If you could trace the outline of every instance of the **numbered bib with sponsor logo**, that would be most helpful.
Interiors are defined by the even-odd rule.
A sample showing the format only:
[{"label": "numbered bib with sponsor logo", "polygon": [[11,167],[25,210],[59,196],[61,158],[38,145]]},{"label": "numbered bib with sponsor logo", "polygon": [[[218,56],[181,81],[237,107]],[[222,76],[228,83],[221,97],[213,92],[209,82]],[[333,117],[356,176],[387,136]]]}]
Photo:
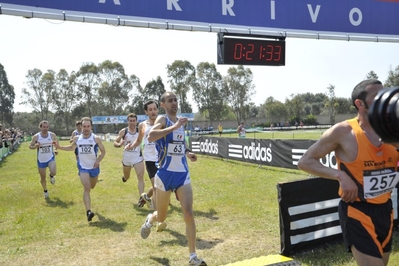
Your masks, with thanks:
[{"label": "numbered bib with sponsor logo", "polygon": [[79,145],[79,150],[80,154],[91,154],[92,152],[93,145],[86,145],[83,144]]},{"label": "numbered bib with sponsor logo", "polygon": [[386,168],[386,169],[367,171],[364,172],[363,182],[364,196],[365,199],[375,198],[386,193],[390,193],[395,187],[399,180],[399,173],[395,172],[394,168]]},{"label": "numbered bib with sponsor logo", "polygon": [[184,149],[185,147],[183,143],[169,143],[167,153],[168,156],[176,156],[183,157],[184,155]]},{"label": "numbered bib with sponsor logo", "polygon": [[40,146],[39,150],[41,154],[45,154],[52,153],[52,145],[47,145],[49,146]]}]

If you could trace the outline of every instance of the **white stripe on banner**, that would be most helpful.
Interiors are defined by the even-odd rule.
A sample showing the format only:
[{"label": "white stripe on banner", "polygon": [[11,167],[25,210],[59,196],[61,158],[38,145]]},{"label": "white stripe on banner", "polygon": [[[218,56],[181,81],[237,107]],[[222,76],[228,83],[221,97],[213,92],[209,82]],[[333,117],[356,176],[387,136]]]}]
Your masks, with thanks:
[{"label": "white stripe on banner", "polygon": [[339,226],[331,227],[324,229],[303,234],[292,236],[290,237],[291,245],[297,244],[297,243],[315,240],[317,239],[335,235],[343,233],[342,232],[341,227],[338,225]]},{"label": "white stripe on banner", "polygon": [[394,188],[392,192],[391,197],[393,205],[394,215],[394,220],[398,219],[398,197],[397,199],[398,195],[398,189],[396,188]]},{"label": "white stripe on banner", "polygon": [[191,144],[191,150],[194,152],[200,152],[200,142],[198,141],[193,141]]},{"label": "white stripe on banner", "polygon": [[305,228],[315,225],[318,225],[330,222],[339,220],[339,217],[338,212],[334,212],[336,213],[332,213],[313,217],[303,219],[291,222],[290,225],[290,230],[294,230],[298,229]]},{"label": "white stripe on banner", "polygon": [[240,145],[230,144],[228,146],[228,155],[229,157],[238,158],[242,158],[242,147],[244,146]]},{"label": "white stripe on banner", "polygon": [[293,165],[297,165],[299,160],[307,150],[308,149],[293,149],[291,150],[292,154],[292,159],[293,159],[292,163]]},{"label": "white stripe on banner", "polygon": [[338,198],[335,198],[337,199],[331,199],[324,201],[316,202],[297,206],[291,207],[288,208],[288,209],[290,216],[320,210],[333,207],[338,207],[339,201],[342,199]]}]

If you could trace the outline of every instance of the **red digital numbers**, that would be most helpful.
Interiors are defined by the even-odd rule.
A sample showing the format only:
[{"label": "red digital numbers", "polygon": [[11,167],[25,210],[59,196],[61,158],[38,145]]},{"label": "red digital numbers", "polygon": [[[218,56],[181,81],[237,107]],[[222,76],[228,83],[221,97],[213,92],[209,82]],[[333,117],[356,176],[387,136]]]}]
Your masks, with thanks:
[{"label": "red digital numbers", "polygon": [[246,60],[252,60],[252,55],[254,51],[255,47],[253,44],[248,44],[245,46],[241,43],[236,43],[234,47],[234,59],[238,60],[242,60],[243,58]]},{"label": "red digital numbers", "polygon": [[276,41],[259,39],[229,38],[225,38],[224,41],[223,64],[264,65],[277,65],[275,66],[285,65],[285,41]]},{"label": "red digital numbers", "polygon": [[280,61],[281,59],[281,55],[282,47],[279,45],[270,45],[270,44],[265,47],[261,45],[259,51],[259,58],[260,60],[264,59],[267,61]]}]

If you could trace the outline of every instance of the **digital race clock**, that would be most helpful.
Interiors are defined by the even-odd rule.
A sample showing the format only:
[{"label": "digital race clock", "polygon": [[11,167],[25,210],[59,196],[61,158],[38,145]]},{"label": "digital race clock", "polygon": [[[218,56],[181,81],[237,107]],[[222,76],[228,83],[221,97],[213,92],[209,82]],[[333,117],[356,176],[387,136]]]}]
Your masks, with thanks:
[{"label": "digital race clock", "polygon": [[255,38],[251,35],[247,36],[227,36],[219,32],[218,41],[218,64],[250,65],[258,65],[281,66],[285,66],[285,53],[286,49],[285,44],[285,40],[281,39],[268,39],[264,37],[262,38]]}]

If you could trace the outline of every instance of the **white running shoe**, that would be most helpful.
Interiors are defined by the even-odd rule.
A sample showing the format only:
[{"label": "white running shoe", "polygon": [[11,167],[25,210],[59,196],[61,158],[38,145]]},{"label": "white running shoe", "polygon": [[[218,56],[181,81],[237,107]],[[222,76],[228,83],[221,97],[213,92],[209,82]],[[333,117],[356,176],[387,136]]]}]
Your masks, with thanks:
[{"label": "white running shoe", "polygon": [[55,176],[51,177],[51,176],[49,173],[50,178],[50,182],[53,186],[55,183]]},{"label": "white running shoe", "polygon": [[[149,221],[150,221],[151,217],[152,217],[152,213],[151,213],[149,214],[148,214],[146,219],[144,223],[141,227],[140,233],[142,238],[144,239],[148,238],[149,234],[150,236],[152,226]],[[151,225],[149,228],[147,225],[147,223]]]},{"label": "white running shoe", "polygon": [[204,260],[200,259],[197,256],[195,257],[191,259],[190,258],[189,265],[192,266],[207,266],[206,262]]},{"label": "white running shoe", "polygon": [[45,192],[44,193],[44,198],[48,198],[49,196],[49,192],[47,191]]}]

